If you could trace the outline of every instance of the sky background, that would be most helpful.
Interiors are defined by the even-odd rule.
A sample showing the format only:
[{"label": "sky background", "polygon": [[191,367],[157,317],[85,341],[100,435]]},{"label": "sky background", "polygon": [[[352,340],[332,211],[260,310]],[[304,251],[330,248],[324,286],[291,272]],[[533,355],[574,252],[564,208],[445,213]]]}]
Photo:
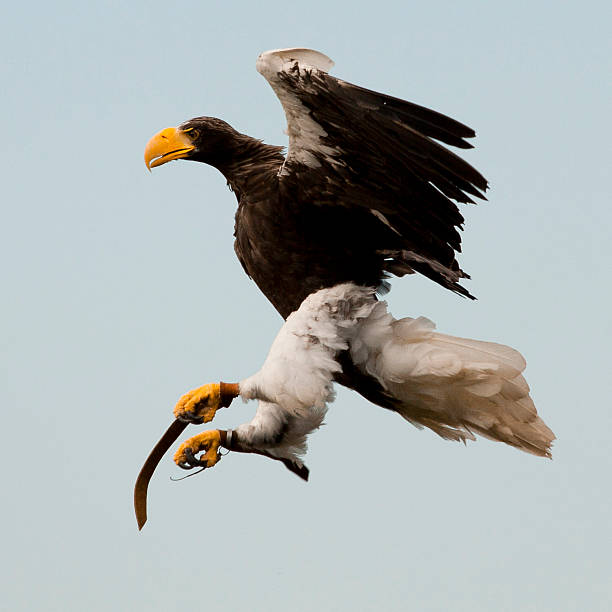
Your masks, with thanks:
[{"label": "sky background", "polygon": [[[609,610],[612,597],[611,395],[610,122],[612,55],[609,2],[319,2],[18,2],[3,7],[0,113],[2,125],[2,371],[0,608],[8,610],[139,610],[372,611]],[[157,131],[197,115],[220,116],[239,130],[278,145],[286,142],[281,106],[254,66],[259,51],[292,45],[320,49],[336,61],[335,76],[445,112],[477,129],[476,149],[464,155],[490,179],[489,203],[462,209],[467,219],[461,266],[473,276],[467,285],[480,301],[466,301],[422,278],[396,280],[388,300],[395,317],[427,315],[445,332],[514,345],[528,358],[527,374],[539,412],[558,437],[551,462],[484,439],[464,446],[439,439],[341,388],[324,427],[310,438],[308,485],[266,458],[231,453],[214,469],[176,484],[168,477],[184,475],[166,456],[150,486],[148,525],[138,533],[132,507],[132,487],[143,460],[171,420],[173,404],[183,392],[206,382],[239,380],[258,370],[282,321],[234,258],[232,236],[235,199],[215,169],[179,161],[148,174],[143,163],[144,144]],[[228,428],[250,419],[255,406],[237,402],[214,423]]]}]

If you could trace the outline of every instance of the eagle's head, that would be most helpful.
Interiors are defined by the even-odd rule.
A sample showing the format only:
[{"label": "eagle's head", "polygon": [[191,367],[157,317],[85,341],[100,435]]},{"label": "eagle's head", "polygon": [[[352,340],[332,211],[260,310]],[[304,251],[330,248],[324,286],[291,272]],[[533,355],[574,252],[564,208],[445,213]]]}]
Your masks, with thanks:
[{"label": "eagle's head", "polygon": [[224,121],[213,117],[197,117],[184,122],[177,127],[163,129],[150,139],[146,146],[144,158],[149,170],[173,160],[182,159],[203,162],[217,167],[235,154],[236,141],[241,135]]}]

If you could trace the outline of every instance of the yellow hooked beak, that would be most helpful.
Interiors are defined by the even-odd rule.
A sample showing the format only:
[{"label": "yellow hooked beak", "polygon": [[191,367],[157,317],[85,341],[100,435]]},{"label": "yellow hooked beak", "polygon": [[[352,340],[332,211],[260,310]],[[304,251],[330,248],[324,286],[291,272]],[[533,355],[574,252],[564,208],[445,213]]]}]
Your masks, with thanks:
[{"label": "yellow hooked beak", "polygon": [[151,138],[146,146],[144,157],[146,166],[150,170],[154,167],[160,166],[172,160],[184,158],[195,148],[192,142],[185,133],[177,128],[172,127],[164,129]]}]

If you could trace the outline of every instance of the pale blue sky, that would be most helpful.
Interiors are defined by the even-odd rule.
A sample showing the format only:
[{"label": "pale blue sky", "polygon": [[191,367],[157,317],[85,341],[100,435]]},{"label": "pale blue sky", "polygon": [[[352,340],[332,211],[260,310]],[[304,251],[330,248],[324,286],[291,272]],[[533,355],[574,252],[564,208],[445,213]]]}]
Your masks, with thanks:
[{"label": "pale blue sky", "polygon": [[[609,2],[375,2],[314,2],[299,5],[285,2],[29,2],[14,3],[3,9],[0,115],[3,119],[2,184],[4,276],[2,380],[2,541],[0,607],[9,610],[135,610],[374,611],[609,610],[612,599],[610,450],[611,408],[610,118],[612,55]],[[446,112],[478,130],[477,148],[465,155],[491,180],[489,203],[468,210],[462,266],[473,275],[469,287],[480,299],[470,303],[418,277],[395,281],[388,301],[395,316],[429,315],[442,331],[510,344],[527,356],[527,375],[539,411],[558,436],[552,463],[482,439],[466,447],[443,441],[343,389],[309,448],[310,483],[304,484],[277,464],[258,457],[230,454],[213,470],[176,484],[168,479],[179,472],[167,457],[151,484],[149,523],[138,533],[131,505],[133,482],[145,456],[171,420],[171,408],[181,392],[208,381],[241,379],[259,369],[281,320],[242,271],[232,251],[234,198],[216,170],[179,161],[148,174],[142,159],[145,142],[160,129],[200,114],[222,117],[243,132],[283,145],[284,116],[270,88],[253,67],[259,51],[286,46],[310,46],[334,58],[336,76]],[[238,403],[219,417],[220,426],[234,426],[250,418],[254,407]]]}]

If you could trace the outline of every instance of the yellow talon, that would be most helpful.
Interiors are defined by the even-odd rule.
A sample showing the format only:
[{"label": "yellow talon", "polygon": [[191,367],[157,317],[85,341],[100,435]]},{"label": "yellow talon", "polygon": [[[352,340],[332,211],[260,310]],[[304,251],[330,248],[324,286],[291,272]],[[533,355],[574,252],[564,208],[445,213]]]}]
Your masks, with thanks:
[{"label": "yellow talon", "polygon": [[174,408],[174,413],[175,417],[184,420],[200,422],[208,422],[212,421],[221,404],[221,387],[220,383],[210,383],[188,392],[181,397]]},{"label": "yellow talon", "polygon": [[[209,430],[194,436],[181,444],[174,456],[175,463],[181,467],[189,468],[201,465],[206,461],[205,467],[213,467],[219,460],[221,456],[218,451],[221,441],[219,430]],[[203,450],[207,452],[194,462],[194,455]]]}]

